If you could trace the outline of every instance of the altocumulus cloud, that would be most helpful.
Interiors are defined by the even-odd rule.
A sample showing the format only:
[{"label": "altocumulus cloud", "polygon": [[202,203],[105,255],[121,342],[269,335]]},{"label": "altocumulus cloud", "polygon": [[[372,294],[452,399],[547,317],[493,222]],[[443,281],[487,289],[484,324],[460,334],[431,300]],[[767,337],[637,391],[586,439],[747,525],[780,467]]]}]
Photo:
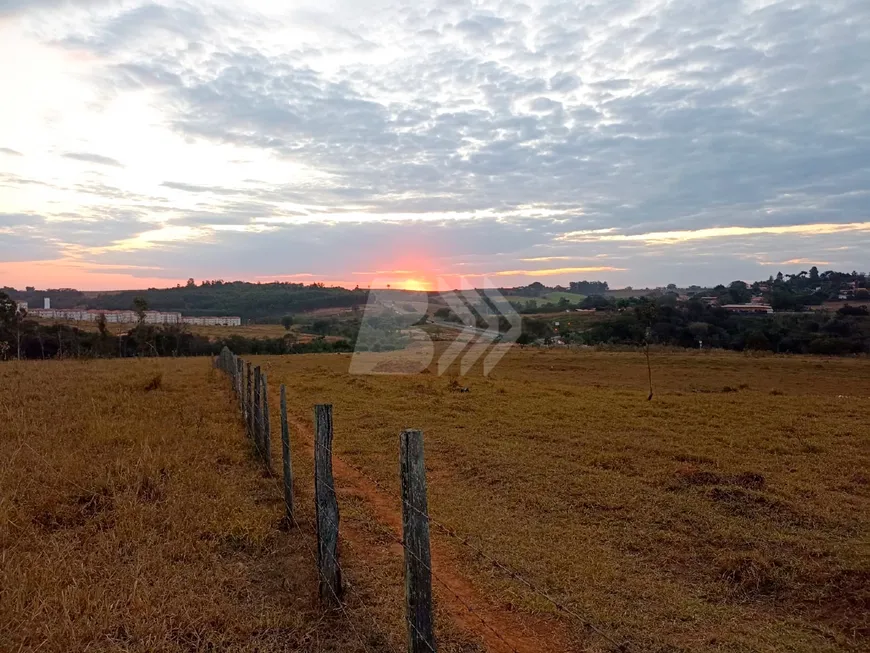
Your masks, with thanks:
[{"label": "altocumulus cloud", "polygon": [[[376,2],[297,3],[286,9],[264,3],[194,2],[42,2],[6,4],[0,11],[38,61],[64,84],[65,95],[33,100],[15,123],[0,122],[0,142],[28,155],[0,157],[0,171],[5,173],[0,210],[15,214],[37,209],[47,222],[29,226],[95,263],[159,268],[167,278],[305,274],[346,281],[359,269],[417,269],[500,273],[507,283],[532,278],[564,282],[579,274],[600,275],[616,283],[715,282],[760,276],[815,260],[853,269],[870,237],[870,61],[870,4],[864,1],[606,0],[591,2]],[[34,207],[33,180],[48,184],[61,196],[54,204]],[[80,221],[59,227],[51,212],[75,213]],[[554,268],[546,260],[605,260]],[[517,262],[539,260],[540,269]]]}]

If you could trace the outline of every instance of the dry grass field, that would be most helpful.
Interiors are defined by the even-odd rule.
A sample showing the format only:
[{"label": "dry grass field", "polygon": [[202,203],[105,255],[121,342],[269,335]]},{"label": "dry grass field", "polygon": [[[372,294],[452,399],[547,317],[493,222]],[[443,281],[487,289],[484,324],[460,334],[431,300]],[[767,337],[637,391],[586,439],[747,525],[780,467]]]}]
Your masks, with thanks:
[{"label": "dry grass field", "polygon": [[[207,337],[212,340],[216,340],[236,335],[241,337],[262,339],[271,338],[282,338],[287,332],[282,325],[276,324],[254,324],[234,327],[191,325],[185,327],[192,333]],[[35,321],[44,325],[61,324],[87,331],[94,332],[98,330],[96,323],[90,322],[77,322],[68,320],[40,319]],[[111,323],[107,325],[108,332],[113,335],[125,334],[136,325]],[[292,332],[296,337],[298,342],[308,342],[317,336],[310,334],[302,333],[299,326],[294,326]],[[340,339],[333,336],[326,336],[326,340],[331,342]]]},{"label": "dry grass field", "polygon": [[301,532],[287,532],[278,528],[283,502],[275,480],[264,475],[252,461],[226,386],[207,359],[8,363],[0,366],[0,651],[363,651],[385,639],[351,601],[347,608],[359,632],[350,631],[340,614],[324,614],[318,604],[313,538]]},{"label": "dry grass field", "polygon": [[[404,643],[402,557],[398,535],[398,431],[407,427],[425,432],[430,513],[468,539],[472,548],[432,526],[437,628],[442,651],[614,651],[620,643],[629,651],[866,651],[870,618],[870,360],[656,351],[652,360],[655,397],[647,402],[647,362],[637,353],[513,350],[487,378],[477,371],[458,379],[454,373],[369,376],[349,375],[349,354],[252,358],[269,373],[274,441],[277,429],[278,383],[287,384],[301,520],[310,520],[312,405],[335,404],[336,481],[341,512],[348,613],[320,613],[308,530],[280,528],[281,500],[277,480],[262,473],[251,460],[226,381],[203,359],[43,362],[0,365],[0,650],[121,650],[398,651]],[[568,615],[486,558],[503,562],[574,613]],[[387,372],[413,368],[399,352],[369,355]]]},{"label": "dry grass field", "polygon": [[[721,353],[662,353],[653,355],[655,398],[648,403],[646,360],[637,353],[513,351],[489,377],[472,374],[459,381],[469,392],[452,391],[450,375],[348,376],[348,355],[257,359],[273,381],[288,384],[294,418],[304,434],[311,431],[311,404],[335,403],[336,454],[361,468],[393,492],[397,491],[397,433],[407,426],[425,430],[431,513],[488,553],[531,579],[603,632],[639,651],[842,651],[864,649],[870,632],[870,360],[750,356]],[[434,529],[433,538],[452,550],[456,564],[496,606],[529,617],[555,617],[574,650],[612,650],[611,642],[565,615],[469,549]]]}]

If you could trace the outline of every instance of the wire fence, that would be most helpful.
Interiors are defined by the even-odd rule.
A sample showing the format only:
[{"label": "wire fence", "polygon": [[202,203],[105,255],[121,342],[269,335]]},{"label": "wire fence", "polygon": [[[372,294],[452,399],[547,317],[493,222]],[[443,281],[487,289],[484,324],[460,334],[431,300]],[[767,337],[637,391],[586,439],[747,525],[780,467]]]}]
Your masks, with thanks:
[{"label": "wire fence", "polygon": [[[429,548],[429,525],[479,556],[506,576],[522,584],[534,595],[546,601],[567,617],[602,638],[614,651],[629,652],[629,643],[618,639],[517,570],[495,558],[456,530],[389,488],[361,468],[335,453],[332,447],[331,405],[323,414],[328,423],[321,423],[321,411],[315,410],[315,499],[317,519],[312,523],[300,519],[293,505],[293,479],[290,465],[285,390],[282,384],[280,412],[281,419],[285,518],[288,524],[313,534],[316,539],[313,554],[320,578],[321,599],[340,610],[365,651],[371,650],[364,636],[357,630],[342,600],[343,591],[349,588],[360,605],[365,605],[365,600],[355,587],[340,581],[343,576],[337,546],[338,538],[353,550],[354,544],[341,534],[336,503],[334,512],[336,519],[329,518],[330,501],[335,503],[337,495],[332,474],[332,458],[354,471],[379,491],[397,501],[402,508],[403,530],[401,538],[388,530],[389,539],[405,552],[407,649],[411,653],[434,652],[438,649],[431,631],[432,617],[431,604],[425,605],[433,578],[509,652],[520,653],[503,634],[450,583],[433,569]],[[247,435],[252,440],[254,452],[272,477],[268,385],[265,374],[225,348],[215,360],[215,366],[230,375]],[[425,468],[422,463],[422,433],[405,431],[420,436],[418,469],[423,478],[406,477],[403,463],[402,488],[413,487],[416,482],[421,484],[425,506]],[[420,540],[425,546],[415,551],[408,543]],[[373,626],[377,631],[382,630],[372,616]],[[420,607],[421,600],[424,608],[422,622]]]}]

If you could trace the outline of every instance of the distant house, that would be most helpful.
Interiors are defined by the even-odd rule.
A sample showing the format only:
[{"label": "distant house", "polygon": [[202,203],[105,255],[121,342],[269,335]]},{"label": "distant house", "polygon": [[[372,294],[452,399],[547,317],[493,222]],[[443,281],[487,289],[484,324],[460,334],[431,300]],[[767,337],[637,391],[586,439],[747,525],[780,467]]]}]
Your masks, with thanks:
[{"label": "distant house", "polygon": [[719,298],[715,296],[706,296],[700,298],[700,301],[706,305],[718,305],[719,301]]},{"label": "distant house", "polygon": [[772,306],[767,304],[755,303],[750,304],[733,304],[725,305],[722,307],[730,312],[741,314],[759,314],[774,313]]}]

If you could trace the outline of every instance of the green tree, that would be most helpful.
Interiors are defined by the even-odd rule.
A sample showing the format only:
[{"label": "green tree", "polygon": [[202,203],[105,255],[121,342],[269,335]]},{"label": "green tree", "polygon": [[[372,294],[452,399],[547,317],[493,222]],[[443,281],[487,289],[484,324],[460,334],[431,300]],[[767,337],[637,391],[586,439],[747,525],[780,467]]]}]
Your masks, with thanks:
[{"label": "green tree", "polygon": [[756,330],[750,333],[746,337],[746,345],[747,349],[763,351],[771,349],[771,344],[767,336],[761,331]]},{"label": "green tree", "polygon": [[811,266],[809,273],[809,277],[810,281],[814,283],[819,281],[819,272],[817,266]]},{"label": "green tree", "polygon": [[739,281],[733,281],[729,286],[728,291],[735,303],[747,303],[751,298],[751,293],[746,283],[738,280]]},{"label": "green tree", "polygon": [[100,313],[98,317],[96,325],[99,333],[102,340],[106,340],[109,336],[107,324],[106,317],[104,313]]},{"label": "green tree", "polygon": [[140,326],[144,324],[145,318],[145,314],[148,309],[148,304],[147,300],[143,297],[140,296],[133,299],[133,309],[136,313],[138,317],[138,323]]},{"label": "green tree", "polygon": [[6,293],[0,292],[0,326],[9,328],[14,321],[17,310],[17,303],[9,297]]},{"label": "green tree", "polygon": [[290,315],[285,315],[281,320],[282,325],[288,332],[294,323],[294,318]]},{"label": "green tree", "polygon": [[16,301],[11,299],[7,294],[0,292],[0,340],[6,345],[3,347],[5,359],[5,352],[11,348],[11,340],[14,336],[16,355],[17,359],[21,360],[21,346],[22,324],[27,314],[25,309],[19,308]]}]

